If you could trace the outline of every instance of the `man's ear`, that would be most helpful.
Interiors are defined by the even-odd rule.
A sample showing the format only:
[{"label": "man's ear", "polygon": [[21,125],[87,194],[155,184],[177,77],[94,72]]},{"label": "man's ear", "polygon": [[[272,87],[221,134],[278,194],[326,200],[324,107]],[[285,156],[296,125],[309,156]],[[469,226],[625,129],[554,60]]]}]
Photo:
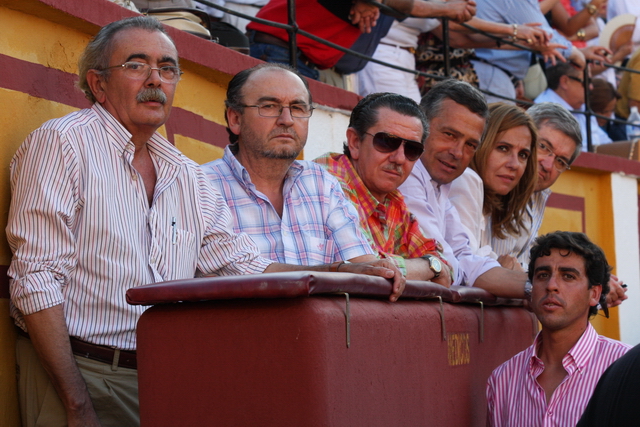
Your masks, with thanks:
[{"label": "man's ear", "polygon": [[601,285],[597,285],[595,286],[594,286],[589,289],[590,295],[590,306],[597,306],[600,301],[600,297],[602,292],[602,287]]},{"label": "man's ear", "polygon": [[86,76],[87,82],[92,93],[96,99],[101,104],[105,102],[106,98],[105,84],[106,80],[103,74],[102,76],[97,70],[92,69],[88,71]]},{"label": "man's ear", "polygon": [[350,153],[353,160],[358,160],[359,156],[359,151],[361,140],[357,132],[353,127],[349,127],[346,134],[347,136],[347,144],[349,148]]},{"label": "man's ear", "polygon": [[570,79],[568,75],[562,75],[559,80],[559,87],[566,89],[569,84],[570,84],[569,81]]},{"label": "man's ear", "polygon": [[242,117],[241,113],[232,108],[227,108],[226,115],[228,126],[232,133],[236,135],[240,135],[240,129]]}]

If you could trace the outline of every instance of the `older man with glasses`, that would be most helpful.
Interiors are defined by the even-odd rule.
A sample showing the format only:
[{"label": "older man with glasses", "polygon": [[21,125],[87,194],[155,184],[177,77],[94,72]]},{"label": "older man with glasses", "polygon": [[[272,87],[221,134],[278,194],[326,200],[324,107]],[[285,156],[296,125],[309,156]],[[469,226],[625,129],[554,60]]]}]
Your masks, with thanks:
[{"label": "older man with glasses", "polygon": [[[230,210],[195,162],[189,160],[156,131],[168,119],[180,73],[177,49],[161,23],[153,18],[140,16],[111,23],[100,30],[88,45],[79,62],[79,85],[94,106],[48,122],[30,134],[17,151],[11,163],[12,198],[6,235],[14,255],[9,270],[12,314],[19,329],[16,354],[21,415],[23,426],[48,425],[93,426],[139,426],[137,383],[136,324],[146,307],[128,305],[124,295],[130,287],[203,275],[230,275],[315,269],[325,271],[340,268],[339,263],[315,267],[280,264],[263,257],[249,236],[232,231]],[[386,259],[369,263],[350,264],[346,270],[394,278],[394,299],[403,291],[404,279],[396,267]],[[275,138],[283,143],[285,153],[299,142],[293,131],[275,129]],[[308,105],[288,101],[287,116],[309,116]],[[278,101],[266,99],[257,104],[263,106]]]},{"label": "older man with glasses", "polygon": [[406,179],[423,152],[427,126],[424,114],[412,99],[393,93],[375,93],[363,98],[353,110],[347,132],[347,141],[344,147],[344,154],[330,153],[315,160],[338,178],[347,196],[356,207],[360,217],[360,223],[376,252],[382,257],[393,259],[408,279],[433,281],[449,287],[451,283],[451,269],[443,260],[441,243],[427,237],[422,231],[416,219],[409,211],[398,188]]},{"label": "older man with glasses", "polygon": [[[538,179],[536,189],[527,208],[529,215],[530,221],[527,225],[529,232],[518,236],[508,236],[504,239],[493,238],[491,244],[497,253],[510,255],[516,257],[520,263],[526,266],[529,262],[529,254],[542,223],[547,200],[551,194],[550,188],[564,171],[569,170],[571,165],[581,152],[581,132],[576,118],[563,106],[555,103],[540,103],[533,106],[527,111],[534,121],[539,130],[538,147]],[[609,284],[610,291],[607,297],[607,305],[611,307],[619,305],[623,300],[627,299],[622,283],[616,276],[612,275]]]},{"label": "older man with glasses", "polygon": [[[310,269],[360,273],[363,265],[396,267],[389,260],[378,260],[360,229],[357,212],[345,197],[338,182],[316,163],[296,159],[303,149],[307,139],[309,121],[313,112],[312,101],[307,82],[299,73],[286,65],[275,63],[266,63],[238,72],[229,83],[225,105],[230,143],[225,149],[223,158],[202,166],[203,171],[226,200],[232,212],[233,229],[239,233],[247,233],[257,244],[263,257],[279,262],[306,266]],[[391,301],[397,299],[403,289],[398,285],[391,294]]]}]

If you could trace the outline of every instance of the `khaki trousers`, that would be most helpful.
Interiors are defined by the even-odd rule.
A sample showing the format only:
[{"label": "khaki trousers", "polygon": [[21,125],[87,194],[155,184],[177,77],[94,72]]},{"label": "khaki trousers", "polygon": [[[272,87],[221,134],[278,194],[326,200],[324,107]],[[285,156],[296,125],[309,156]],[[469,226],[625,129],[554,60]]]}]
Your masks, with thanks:
[{"label": "khaki trousers", "polygon": [[[137,370],[119,367],[112,369],[112,365],[81,357],[75,356],[79,368],[85,380],[96,412],[103,427],[134,427],[139,426],[139,414],[137,380]],[[29,339],[19,335],[16,342],[17,376],[22,427],[63,427],[67,425],[66,414],[63,406]]]}]

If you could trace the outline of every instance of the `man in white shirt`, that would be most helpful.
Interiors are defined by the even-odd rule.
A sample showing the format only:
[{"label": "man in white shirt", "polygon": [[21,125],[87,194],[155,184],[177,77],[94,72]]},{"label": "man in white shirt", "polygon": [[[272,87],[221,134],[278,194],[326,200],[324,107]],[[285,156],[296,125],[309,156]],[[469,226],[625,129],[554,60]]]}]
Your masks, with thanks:
[{"label": "man in white shirt", "polygon": [[[79,62],[79,86],[94,106],[50,121],[29,135],[11,162],[12,198],[6,234],[14,256],[9,269],[11,310],[20,334],[16,346],[19,395],[23,425],[138,426],[138,412],[135,327],[145,307],[127,305],[125,291],[136,286],[209,274],[228,275],[313,269],[328,271],[338,266],[334,264],[312,267],[278,264],[261,257],[255,243],[245,234],[233,233],[229,208],[194,161],[189,160],[156,131],[167,120],[181,72],[176,48],[163,26],[154,18],[139,16],[105,25],[88,45]],[[395,290],[401,294],[404,283],[399,271],[385,259],[373,264],[349,264],[369,273],[395,279]]]},{"label": "man in white shirt", "polygon": [[474,256],[469,244],[469,239],[460,221],[458,213],[449,200],[448,195],[451,182],[462,174],[469,164],[482,139],[488,112],[486,101],[479,91],[467,83],[451,79],[439,83],[432,88],[422,100],[421,106],[427,117],[429,131],[425,144],[425,150],[420,161],[415,164],[410,176],[400,187],[410,211],[415,215],[426,234],[443,244],[444,254],[454,269],[454,285],[466,284],[483,288],[497,296],[523,298],[525,294],[526,273],[503,268],[493,258]]},{"label": "man in white shirt", "polygon": [[[559,104],[569,110],[584,111],[584,106],[585,100],[583,74],[582,70],[572,63],[557,63],[559,64],[547,68],[546,73],[548,88],[537,97],[534,102],[537,103],[550,102]],[[591,116],[590,120],[591,132],[591,140],[593,146],[612,142],[611,138],[599,127],[595,116]],[[573,113],[580,127],[582,138],[582,150],[587,152],[587,124],[585,114]]]}]

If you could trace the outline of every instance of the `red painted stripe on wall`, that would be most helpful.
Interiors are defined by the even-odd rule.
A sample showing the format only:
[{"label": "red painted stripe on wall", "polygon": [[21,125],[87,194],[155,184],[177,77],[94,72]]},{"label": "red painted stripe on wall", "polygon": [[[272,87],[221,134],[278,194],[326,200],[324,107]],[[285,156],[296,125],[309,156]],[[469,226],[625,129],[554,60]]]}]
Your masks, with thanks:
[{"label": "red painted stripe on wall", "polygon": [[576,211],[581,213],[582,223],[582,232],[585,233],[586,231],[586,222],[585,199],[582,197],[563,194],[557,193],[552,193],[549,198],[546,206],[549,207],[567,210],[572,211]]},{"label": "red painted stripe on wall", "polygon": [[65,72],[38,64],[25,61],[8,56],[0,54],[0,67],[3,71],[3,76],[0,80],[0,87],[28,94],[32,96],[79,108],[88,108],[90,104],[81,91],[75,87],[77,75]]}]

